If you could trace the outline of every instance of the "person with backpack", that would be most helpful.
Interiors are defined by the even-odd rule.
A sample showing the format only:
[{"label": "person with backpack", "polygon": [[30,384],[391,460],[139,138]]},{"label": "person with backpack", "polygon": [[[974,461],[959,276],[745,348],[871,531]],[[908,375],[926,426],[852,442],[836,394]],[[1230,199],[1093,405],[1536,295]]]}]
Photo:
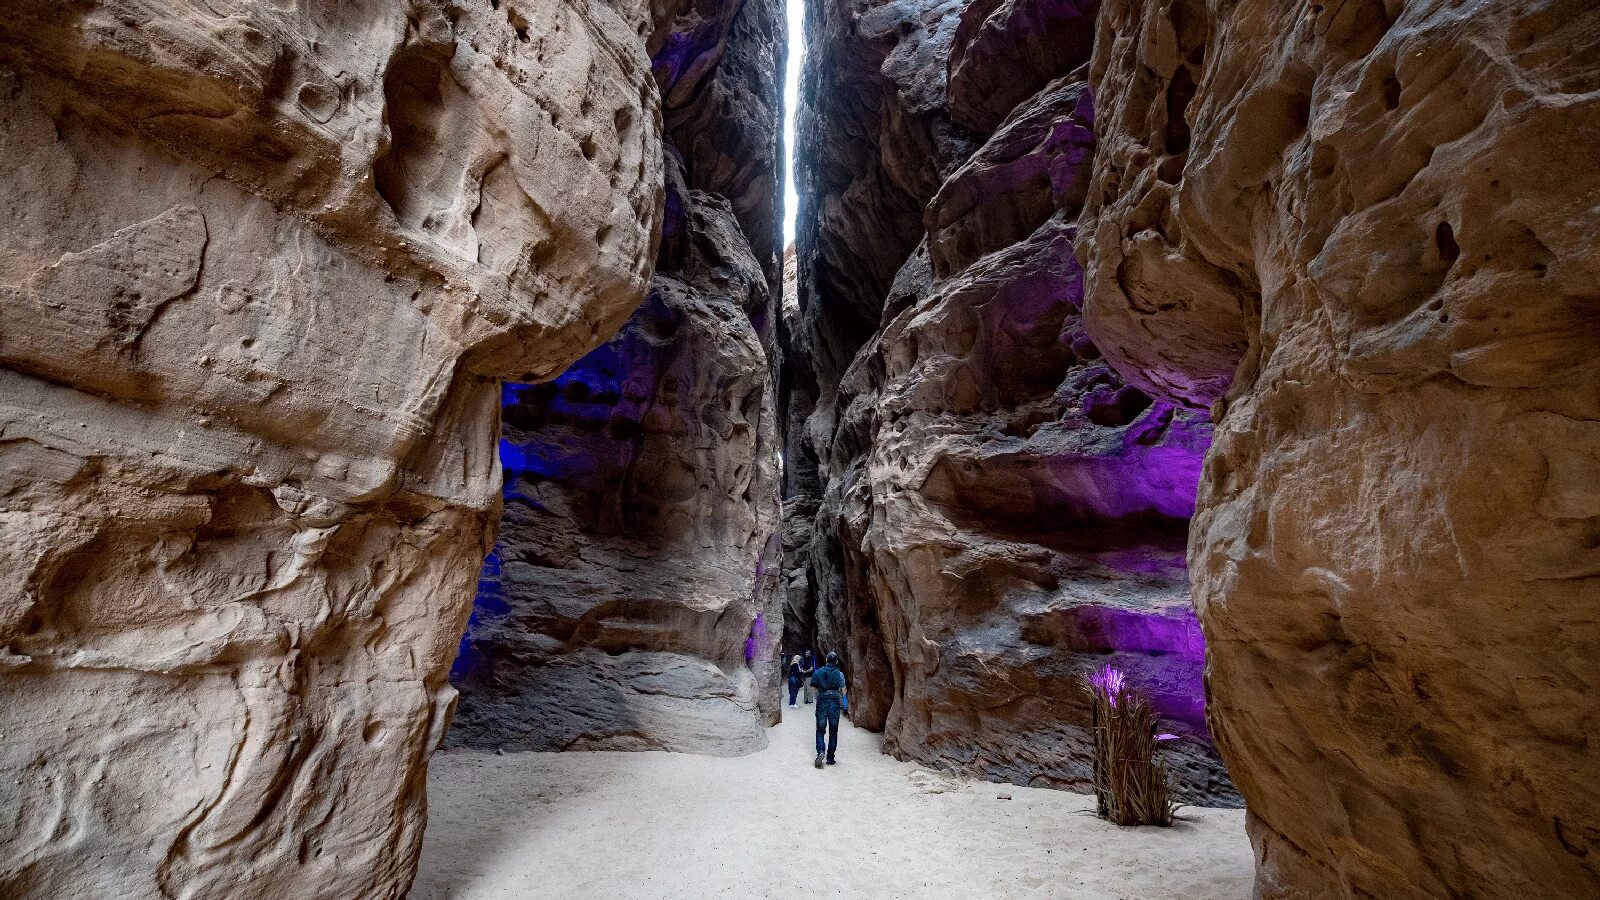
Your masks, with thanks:
[{"label": "person with backpack", "polygon": [[813,672],[812,681],[818,693],[816,709],[816,747],[815,768],[822,769],[824,764],[835,765],[840,716],[847,702],[847,690],[845,678],[838,666],[839,658],[836,652],[831,651],[826,654],[825,665]]}]

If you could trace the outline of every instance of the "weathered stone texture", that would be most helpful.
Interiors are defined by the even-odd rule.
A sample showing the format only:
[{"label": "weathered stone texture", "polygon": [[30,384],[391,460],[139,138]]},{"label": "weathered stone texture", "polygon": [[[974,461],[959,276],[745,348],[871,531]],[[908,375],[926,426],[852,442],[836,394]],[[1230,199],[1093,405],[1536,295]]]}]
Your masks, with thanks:
[{"label": "weathered stone texture", "polygon": [[666,103],[668,171],[664,234],[649,298],[620,333],[550,383],[506,386],[504,440],[506,514],[452,678],[463,696],[449,740],[454,745],[529,750],[660,749],[733,755],[762,749],[779,709],[776,645],[782,625],[775,399],[778,205],[775,191],[782,51],[777,2],[752,0],[678,11],[655,49],[654,71]]},{"label": "weathered stone texture", "polygon": [[895,677],[895,702],[885,721],[887,744],[906,756],[1003,780],[1084,788],[1091,774],[1088,711],[1076,678],[1109,655],[1155,702],[1169,730],[1183,736],[1166,754],[1182,796],[1191,801],[1228,801],[1233,795],[1205,731],[1201,673],[1204,646],[1189,604],[1182,550],[1209,428],[1203,418],[1151,400],[1112,373],[1082,332],[1082,280],[1071,249],[1092,148],[1092,114],[1084,82],[1068,78],[1054,83],[1023,107],[944,185],[929,207],[932,281],[889,324],[875,347],[882,387],[858,408],[872,410],[871,446],[862,466],[871,523],[845,540],[865,553],[861,596],[870,597]]},{"label": "weathered stone texture", "polygon": [[820,641],[834,648],[856,647],[850,656],[858,679],[871,678],[880,690],[858,692],[852,714],[857,723],[880,728],[894,689],[872,610],[865,604],[851,608],[845,592],[847,578],[866,579],[866,570],[842,536],[849,526],[837,521],[845,492],[866,490],[858,468],[870,434],[849,445],[835,440],[838,421],[864,384],[842,390],[847,371],[882,326],[896,274],[922,238],[922,209],[938,190],[940,179],[970,154],[970,136],[950,119],[945,98],[945,67],[960,12],[960,3],[891,3],[860,8],[834,0],[816,0],[807,5],[808,53],[802,74],[797,122],[796,184],[801,204],[796,229],[796,306],[784,319],[782,389],[785,454],[785,527],[790,548],[785,586],[793,609],[786,638],[793,651]]},{"label": "weathered stone texture", "polygon": [[1092,51],[1099,0],[974,0],[963,8],[948,63],[950,108],[955,119],[980,132],[992,132],[1018,107],[1056,78],[1085,63]]},{"label": "weathered stone texture", "polygon": [[1079,248],[1088,272],[1088,332],[1122,374],[1162,401],[1212,408],[1218,423],[1189,544],[1196,603],[1208,640],[1212,728],[1248,806],[1262,898],[1591,897],[1600,892],[1600,777],[1592,737],[1600,723],[1600,494],[1600,262],[1595,245],[1600,174],[1590,159],[1600,136],[1600,10],[1588,2],[1243,2],[1221,9],[1198,2],[1107,0],[1094,65],[1100,144]]},{"label": "weathered stone texture", "polygon": [[498,3],[20,2],[0,16],[0,390],[0,554],[7,587],[0,599],[0,791],[0,894],[10,897],[400,898],[408,888],[423,827],[425,759],[442,735],[455,695],[446,678],[500,500],[495,443],[500,377],[554,375],[620,325],[643,297],[657,238],[662,179],[658,104],[643,43],[651,14],[639,5]]},{"label": "weathered stone texture", "polygon": [[[811,47],[802,75],[796,177],[804,212],[796,224],[803,345],[796,354],[814,373],[817,404],[831,402],[833,388],[859,349],[880,326],[883,298],[900,266],[920,240],[922,210],[948,172],[970,152],[966,133],[949,119],[944,96],[945,62],[960,10],[960,2],[906,2],[871,6],[861,10],[840,0],[814,0],[807,5]],[[808,384],[794,386],[809,410]]]},{"label": "weathered stone texture", "polygon": [[[821,60],[855,51],[862,35],[889,34],[899,41],[883,60],[873,95],[825,70],[810,75],[801,189],[821,217],[800,232],[799,315],[790,321],[793,378],[816,392],[809,406],[790,398],[788,462],[814,460],[812,485],[791,477],[787,514],[793,522],[789,605],[807,611],[809,629],[788,635],[792,644],[842,650],[852,679],[852,719],[884,732],[886,747],[895,754],[993,779],[1085,789],[1090,776],[1089,710],[1076,680],[1091,667],[1113,661],[1153,698],[1177,741],[1166,744],[1180,797],[1192,802],[1238,802],[1206,731],[1202,691],[1203,641],[1189,602],[1183,550],[1209,427],[1205,415],[1152,399],[1111,370],[1083,329],[1082,276],[1072,249],[1094,151],[1094,106],[1083,75],[1093,33],[1094,4],[968,4],[965,8],[908,3],[869,8],[849,27],[825,31]],[[951,137],[918,159],[882,151],[860,160],[863,119],[880,149],[908,139],[898,132]],[[894,60],[930,57],[945,65],[895,66]],[[846,268],[837,261],[847,253],[877,255]],[[892,279],[874,272],[892,259],[901,265]]]}]

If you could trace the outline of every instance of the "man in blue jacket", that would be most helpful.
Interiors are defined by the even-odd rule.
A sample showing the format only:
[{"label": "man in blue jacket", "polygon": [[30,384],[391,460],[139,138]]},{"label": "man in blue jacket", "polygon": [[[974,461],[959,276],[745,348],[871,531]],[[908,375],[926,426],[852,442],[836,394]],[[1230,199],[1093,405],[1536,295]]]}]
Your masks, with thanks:
[{"label": "man in blue jacket", "polygon": [[818,693],[816,709],[816,750],[815,767],[820,769],[825,765],[836,765],[835,754],[837,745],[840,714],[846,702],[847,692],[845,679],[838,666],[838,654],[831,651],[826,656],[825,665],[814,672],[812,682]]}]

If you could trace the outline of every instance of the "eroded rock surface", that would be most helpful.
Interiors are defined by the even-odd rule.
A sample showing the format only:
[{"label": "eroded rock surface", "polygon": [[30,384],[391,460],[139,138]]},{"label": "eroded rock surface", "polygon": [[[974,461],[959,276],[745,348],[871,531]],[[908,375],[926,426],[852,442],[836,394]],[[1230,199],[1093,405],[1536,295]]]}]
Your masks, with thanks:
[{"label": "eroded rock surface", "polygon": [[1088,274],[1088,333],[1121,373],[1160,401],[1215,409],[1217,436],[1203,476],[1190,547],[1196,602],[1208,640],[1212,728],[1249,809],[1262,898],[1591,897],[1600,892],[1600,771],[1592,741],[1600,714],[1600,541],[1600,265],[1595,246],[1600,173],[1590,160],[1600,133],[1600,10],[1586,2],[1242,2],[1222,14],[1200,2],[1106,0],[1094,65],[1100,144],[1079,244]]},{"label": "eroded rock surface", "polygon": [[785,440],[784,500],[786,541],[787,643],[794,652],[821,641],[831,648],[851,647],[851,668],[859,682],[870,678],[879,690],[858,692],[852,714],[857,723],[881,729],[894,687],[871,605],[850,606],[845,591],[849,580],[869,577],[842,537],[852,526],[838,519],[845,494],[864,491],[859,462],[871,437],[858,431],[846,442],[834,438],[842,408],[867,387],[841,388],[847,372],[884,323],[887,295],[906,280],[896,274],[922,238],[921,212],[947,174],[971,152],[970,136],[948,116],[945,63],[958,21],[961,4],[909,2],[860,7],[834,0],[818,0],[807,4],[808,52],[802,71],[797,126],[796,186],[801,198],[797,222],[795,306],[785,310],[781,393]]},{"label": "eroded rock surface", "polygon": [[1086,62],[1093,47],[1096,15],[1101,0],[974,0],[963,9],[948,62],[950,107],[956,120],[982,132],[992,132],[1015,109],[1057,77]]},{"label": "eroded rock surface", "polygon": [[662,181],[658,101],[644,44],[653,13],[638,4],[355,2],[305,4],[20,1],[0,15],[0,429],[0,553],[7,587],[0,600],[0,775],[8,815],[0,829],[0,894],[10,897],[402,898],[410,883],[424,819],[424,762],[442,735],[455,695],[446,680],[500,500],[495,448],[500,377],[551,377],[619,327],[642,299],[655,249]]},{"label": "eroded rock surface", "polygon": [[[901,756],[998,780],[1085,789],[1091,773],[1087,702],[1075,681],[1091,667],[1113,662],[1154,699],[1176,741],[1167,743],[1180,797],[1192,802],[1238,802],[1205,729],[1202,679],[1203,641],[1189,602],[1184,552],[1187,525],[1210,429],[1206,416],[1151,397],[1112,371],[1084,330],[1082,276],[1073,249],[1094,151],[1094,106],[1085,79],[1096,5],[1013,3],[950,7],[909,3],[875,7],[825,32],[822,61],[838,53],[881,62],[873,95],[825,69],[808,75],[801,191],[821,217],[800,227],[799,313],[791,317],[786,375],[801,387],[789,400],[790,605],[810,614],[786,639],[844,651],[852,681],[851,716],[857,724],[885,731],[886,747]],[[841,254],[870,252],[900,267],[891,279],[860,262],[851,288],[843,288]],[[933,149],[918,160],[891,152],[907,131]],[[878,33],[893,36],[892,50],[870,58],[853,44]],[[929,58],[943,64],[896,65],[896,60]],[[823,3],[824,17],[851,14]]]},{"label": "eroded rock surface", "polygon": [[506,514],[452,678],[463,694],[450,742],[462,746],[532,750],[661,749],[731,755],[762,749],[779,712],[776,646],[781,629],[775,383],[778,281],[776,171],[779,110],[777,74],[783,70],[777,3],[750,0],[678,11],[653,60],[666,105],[668,172],[664,234],[649,298],[619,334],[550,383],[506,386],[504,440]]}]

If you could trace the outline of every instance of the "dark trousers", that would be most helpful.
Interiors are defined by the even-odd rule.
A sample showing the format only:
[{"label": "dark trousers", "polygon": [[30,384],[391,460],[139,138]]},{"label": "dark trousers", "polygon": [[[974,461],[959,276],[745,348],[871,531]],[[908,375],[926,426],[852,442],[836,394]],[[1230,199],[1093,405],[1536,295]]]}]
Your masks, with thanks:
[{"label": "dark trousers", "polygon": [[788,679],[789,699],[789,705],[795,706],[800,685],[800,678],[791,675]]},{"label": "dark trousers", "polygon": [[837,746],[841,709],[838,698],[819,698],[816,710],[816,754],[821,757],[826,751],[826,759],[830,761],[834,760]]}]

